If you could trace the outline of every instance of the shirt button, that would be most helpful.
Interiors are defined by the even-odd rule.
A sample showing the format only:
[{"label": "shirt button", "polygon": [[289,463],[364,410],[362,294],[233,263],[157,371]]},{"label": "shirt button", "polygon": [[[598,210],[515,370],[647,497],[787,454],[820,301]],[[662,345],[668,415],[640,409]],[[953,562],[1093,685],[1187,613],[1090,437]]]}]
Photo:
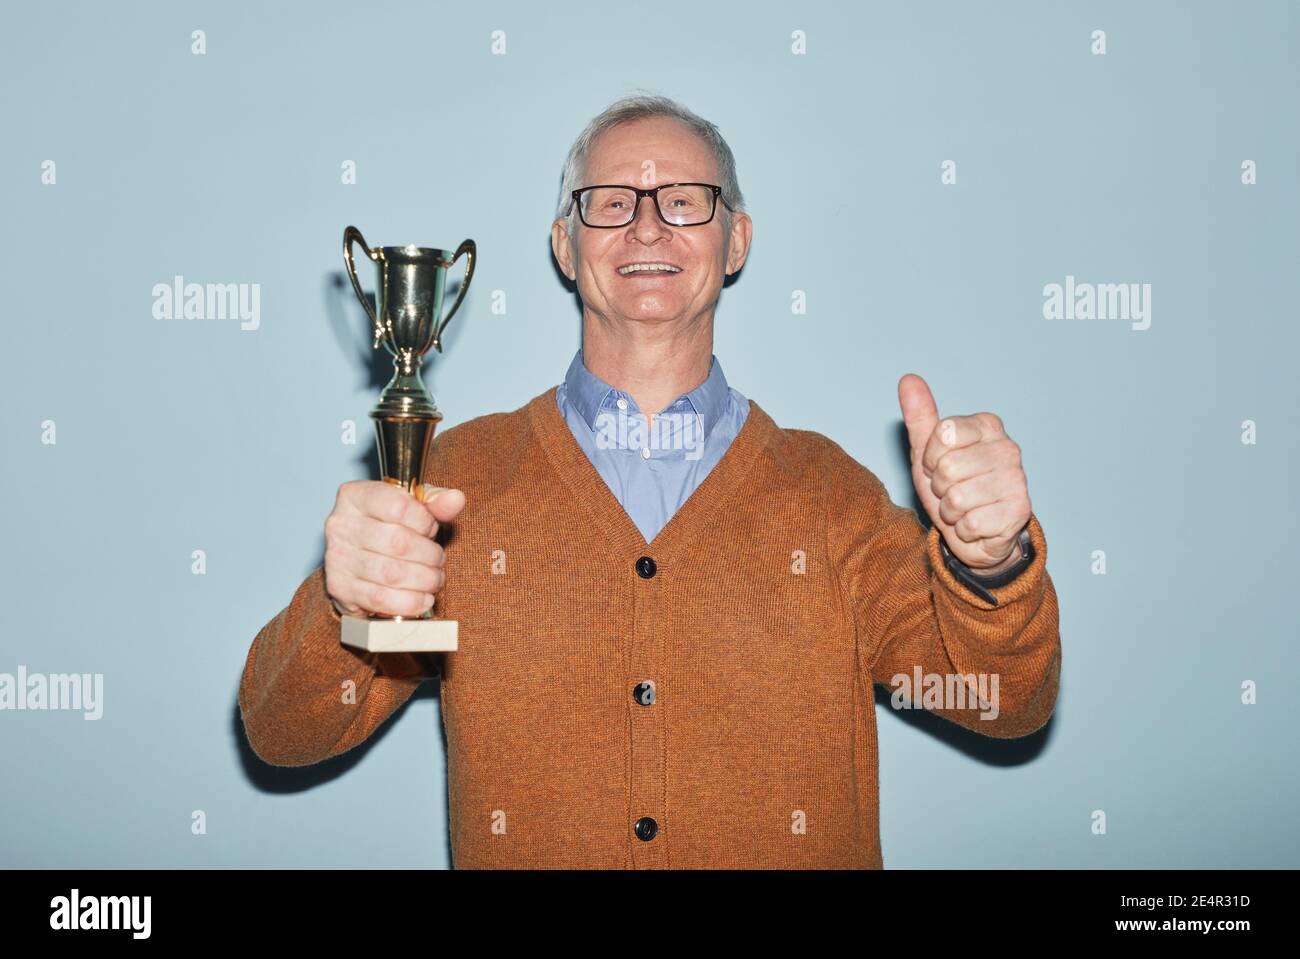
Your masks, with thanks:
[{"label": "shirt button", "polygon": [[650,556],[641,556],[636,562],[636,572],[643,578],[648,579],[655,576],[657,567],[655,561]]},{"label": "shirt button", "polygon": [[651,450],[647,447],[643,447],[640,451],[641,455],[643,459],[649,459],[651,455]]},{"label": "shirt button", "polygon": [[642,817],[635,822],[634,829],[635,833],[638,839],[647,842],[653,839],[657,833],[658,829],[657,823],[652,817]]},{"label": "shirt button", "polygon": [[625,398],[619,397],[616,402],[618,409],[622,410],[626,410],[628,407],[628,403]]},{"label": "shirt button", "polygon": [[634,688],[633,693],[634,701],[643,706],[648,706],[653,704],[655,700],[655,687],[653,682],[648,680],[637,684]]}]

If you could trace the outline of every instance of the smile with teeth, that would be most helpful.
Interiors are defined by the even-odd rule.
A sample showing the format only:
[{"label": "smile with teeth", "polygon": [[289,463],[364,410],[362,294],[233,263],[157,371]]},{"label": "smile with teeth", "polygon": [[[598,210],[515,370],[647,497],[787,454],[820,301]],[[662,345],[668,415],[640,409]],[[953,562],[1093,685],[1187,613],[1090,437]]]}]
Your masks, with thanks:
[{"label": "smile with teeth", "polygon": [[641,272],[655,272],[676,273],[681,272],[680,268],[667,263],[636,263],[621,267],[616,271],[623,275],[629,275]]}]

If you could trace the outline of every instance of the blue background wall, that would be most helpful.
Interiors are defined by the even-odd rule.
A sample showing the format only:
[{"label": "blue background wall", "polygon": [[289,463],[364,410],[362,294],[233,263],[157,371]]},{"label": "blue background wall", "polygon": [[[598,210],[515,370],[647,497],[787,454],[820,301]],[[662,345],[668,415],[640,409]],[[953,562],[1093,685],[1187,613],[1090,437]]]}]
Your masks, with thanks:
[{"label": "blue background wall", "polygon": [[[880,706],[882,835],[886,866],[1299,866],[1296,680],[1297,400],[1297,8],[1292,4],[663,3],[632,14],[598,3],[30,4],[8,10],[0,37],[0,278],[4,309],[0,671],[103,673],[104,718],[90,723],[74,712],[0,711],[0,865],[164,865],[419,866],[448,864],[443,738],[431,683],[368,744],[332,763],[298,771],[264,767],[245,746],[234,697],[249,642],[321,558],[323,523],[340,482],[376,475],[369,420],[387,358],[371,362],[366,321],[340,278],[342,227],[355,222],[374,244],[479,242],[479,272],[444,353],[425,369],[448,423],[518,406],[558,381],[579,341],[579,311],[551,262],[548,234],[564,154],[584,123],[613,99],[640,88],[671,95],[718,124],[734,150],[756,232],[750,262],[719,303],[715,349],[731,381],[786,426],[823,431],[879,475],[897,502],[912,503],[894,385],[907,370],[928,378],[943,413],[999,412],[1023,454],[1062,607],[1064,681],[1056,716],[1040,735],[1007,744]],[[1044,320],[1042,287],[1065,279],[1152,284],[1152,324]],[[152,287],[180,275],[190,282],[260,284],[261,322],[154,320]],[[339,441],[345,419],[359,422],[358,445]],[[807,315],[791,314],[792,290],[807,291]],[[957,162],[957,184],[940,183],[942,161]],[[1242,185],[1242,161],[1257,163],[1258,184]],[[1093,550],[1106,551],[1107,575],[1091,573]],[[1241,704],[1245,680],[1258,683],[1258,704]],[[1092,811],[1106,811],[1107,835],[1092,834]],[[206,551],[207,574],[191,573],[193,550]],[[207,814],[207,835],[191,834],[193,811]],[[191,53],[192,31],[206,31],[206,54]],[[793,31],[806,31],[807,54],[791,53]],[[1242,444],[1242,421],[1256,421],[1257,443]],[[346,160],[357,163],[356,185],[340,183]],[[1091,52],[1096,29],[1106,31],[1106,55]],[[57,444],[41,442],[43,422],[56,423]]]}]

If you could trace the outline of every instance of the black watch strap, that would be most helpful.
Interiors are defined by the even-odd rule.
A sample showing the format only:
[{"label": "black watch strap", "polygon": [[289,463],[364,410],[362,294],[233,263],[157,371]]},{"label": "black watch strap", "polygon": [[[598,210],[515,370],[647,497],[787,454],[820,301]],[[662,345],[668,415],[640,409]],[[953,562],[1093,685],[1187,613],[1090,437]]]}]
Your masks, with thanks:
[{"label": "black watch strap", "polygon": [[1032,562],[1035,555],[1027,523],[1017,536],[1022,555],[1015,565],[999,573],[990,575],[980,575],[955,558],[949,550],[941,535],[939,543],[942,557],[946,566],[956,579],[981,598],[994,606],[998,605],[997,599],[989,590],[1007,585],[1019,576]]}]

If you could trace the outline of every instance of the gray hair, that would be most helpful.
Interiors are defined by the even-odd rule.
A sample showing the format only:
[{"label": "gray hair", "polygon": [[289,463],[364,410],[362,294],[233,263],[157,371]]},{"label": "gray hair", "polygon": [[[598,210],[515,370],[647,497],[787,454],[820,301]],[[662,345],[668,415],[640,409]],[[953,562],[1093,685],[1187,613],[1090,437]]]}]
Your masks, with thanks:
[{"label": "gray hair", "polygon": [[601,134],[619,125],[641,119],[667,117],[683,123],[703,140],[712,150],[716,163],[719,185],[722,189],[721,199],[727,203],[721,209],[724,237],[730,237],[731,211],[744,212],[744,200],[738,182],[734,155],[716,125],[702,118],[684,106],[665,96],[637,94],[617,100],[591,121],[578,137],[569,151],[564,168],[555,218],[567,218],[566,232],[572,238],[574,226],[572,191],[581,188],[592,147]]}]

